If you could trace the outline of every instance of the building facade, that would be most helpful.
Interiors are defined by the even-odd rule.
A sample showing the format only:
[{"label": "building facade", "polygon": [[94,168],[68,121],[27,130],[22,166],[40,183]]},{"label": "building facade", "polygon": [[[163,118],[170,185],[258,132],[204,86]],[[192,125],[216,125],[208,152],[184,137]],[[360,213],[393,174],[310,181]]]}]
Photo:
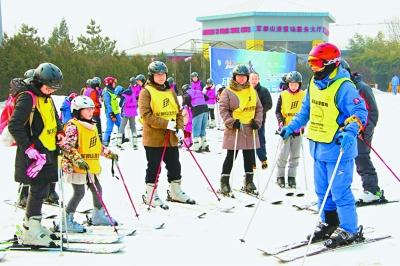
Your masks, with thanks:
[{"label": "building facade", "polygon": [[328,41],[329,37],[329,24],[336,21],[329,13],[321,12],[242,12],[244,13],[227,14],[212,16],[198,17],[196,20],[202,23],[202,40],[212,42],[223,41],[241,49],[264,51],[286,51],[298,54],[307,54],[314,45],[319,43]]}]

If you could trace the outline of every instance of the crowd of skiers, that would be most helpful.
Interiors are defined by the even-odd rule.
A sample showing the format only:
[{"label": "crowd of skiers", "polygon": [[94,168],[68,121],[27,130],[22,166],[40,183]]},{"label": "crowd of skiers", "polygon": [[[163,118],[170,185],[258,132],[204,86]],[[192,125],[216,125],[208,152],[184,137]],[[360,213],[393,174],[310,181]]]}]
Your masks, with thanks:
[{"label": "crowd of skiers", "polygon": [[[196,72],[192,72],[190,83],[182,86],[182,105],[178,99],[176,85],[172,77],[168,77],[168,69],[165,63],[155,60],[149,64],[147,78],[142,74],[132,77],[128,88],[123,88],[113,76],[89,79],[80,94],[71,93],[62,104],[60,118],[51,97],[54,92],[62,86],[63,75],[58,67],[50,63],[43,63],[26,73],[17,98],[14,112],[9,122],[9,130],[17,145],[15,172],[15,181],[25,185],[20,192],[20,203],[26,205],[26,215],[23,222],[23,234],[21,238],[24,244],[44,246],[55,245],[53,233],[41,224],[41,211],[43,200],[57,201],[58,197],[54,189],[55,184],[60,178],[58,170],[62,170],[65,181],[72,184],[73,194],[66,207],[63,228],[71,232],[85,232],[85,227],[74,220],[74,214],[85,193],[85,183],[89,186],[93,200],[92,224],[97,225],[117,224],[115,220],[107,214],[102,198],[100,155],[113,160],[118,160],[118,155],[109,149],[113,128],[117,126],[117,146],[121,147],[126,139],[125,128],[129,121],[132,138],[131,143],[134,150],[138,149],[136,122],[140,121],[142,127],[142,139],[147,161],[145,203],[169,209],[157,194],[157,182],[161,160],[165,162],[170,188],[169,200],[190,204],[196,204],[182,189],[181,165],[179,159],[179,146],[198,152],[210,152],[210,147],[207,141],[206,128],[213,128],[217,126],[216,120],[221,119],[224,132],[222,148],[228,150],[222,165],[219,193],[231,195],[230,174],[238,151],[242,150],[245,175],[242,190],[247,193],[258,194],[253,178],[257,155],[263,169],[268,168],[265,134],[266,112],[272,108],[272,99],[268,90],[260,85],[259,73],[251,72],[246,65],[238,65],[233,69],[231,79],[226,86],[217,85],[209,78],[204,85]],[[294,71],[284,75],[275,113],[278,127],[277,133],[282,136],[277,163],[276,183],[281,187],[296,188],[297,167],[304,133],[310,141],[310,153],[314,160],[314,182],[319,207],[323,209],[320,222],[313,236],[314,240],[328,239],[325,244],[330,247],[350,243],[359,237],[355,199],[350,188],[352,182],[354,164],[363,181],[364,191],[361,200],[368,202],[380,200],[384,196],[378,185],[377,175],[369,157],[369,147],[378,118],[378,111],[372,91],[361,79],[359,74],[351,73],[349,65],[341,57],[339,49],[331,43],[321,43],[310,51],[308,62],[313,74],[308,86],[304,86],[301,73]],[[101,125],[101,109],[106,115],[106,127],[103,133]],[[323,198],[327,192],[327,200],[323,205]],[[332,179],[332,188],[326,191]]]}]

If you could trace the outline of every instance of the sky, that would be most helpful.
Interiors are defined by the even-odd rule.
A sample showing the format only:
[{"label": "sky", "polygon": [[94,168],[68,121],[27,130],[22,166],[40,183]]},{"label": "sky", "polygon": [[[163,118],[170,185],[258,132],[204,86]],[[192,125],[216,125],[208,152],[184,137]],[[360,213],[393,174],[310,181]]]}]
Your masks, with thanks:
[{"label": "sky", "polygon": [[[385,23],[398,15],[399,8],[393,8],[394,0],[368,1],[370,2],[341,0],[332,1],[318,0],[277,0],[273,1],[265,0],[204,0],[200,1],[186,0],[153,1],[121,0],[79,0],[42,0],[38,1],[18,0],[1,0],[3,31],[9,35],[15,34],[23,23],[37,28],[39,36],[48,38],[56,25],[65,17],[69,27],[71,36],[75,39],[85,32],[87,25],[92,18],[101,26],[104,36],[108,36],[112,39],[117,41],[117,50],[124,50],[128,53],[156,53],[162,50],[168,52],[178,47],[183,48],[189,48],[189,39],[201,39],[201,23],[196,21],[196,17],[203,16],[250,11],[258,11],[329,12],[336,20],[336,24],[331,24],[330,31],[330,41],[336,44],[342,49],[346,48],[349,39],[356,33],[373,36],[379,31],[388,31]],[[149,45],[143,44],[154,43]]]}]

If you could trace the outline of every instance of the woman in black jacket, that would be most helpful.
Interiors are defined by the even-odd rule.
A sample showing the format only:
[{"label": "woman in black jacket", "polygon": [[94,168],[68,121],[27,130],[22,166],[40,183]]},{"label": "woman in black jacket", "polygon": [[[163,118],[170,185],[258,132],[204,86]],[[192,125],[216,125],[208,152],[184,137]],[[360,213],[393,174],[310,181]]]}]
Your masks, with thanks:
[{"label": "woman in black jacket", "polygon": [[30,189],[27,202],[26,214],[23,225],[23,233],[21,237],[23,244],[27,245],[44,246],[55,245],[50,237],[51,232],[41,225],[41,210],[43,201],[47,196],[49,192],[50,183],[58,181],[58,149],[56,143],[63,140],[63,132],[51,94],[61,87],[63,76],[61,70],[53,64],[49,63],[42,63],[35,70],[33,78],[27,79],[25,85],[17,97],[15,109],[8,125],[10,133],[15,139],[17,146],[15,165],[15,181],[21,183],[26,183],[30,184]]}]

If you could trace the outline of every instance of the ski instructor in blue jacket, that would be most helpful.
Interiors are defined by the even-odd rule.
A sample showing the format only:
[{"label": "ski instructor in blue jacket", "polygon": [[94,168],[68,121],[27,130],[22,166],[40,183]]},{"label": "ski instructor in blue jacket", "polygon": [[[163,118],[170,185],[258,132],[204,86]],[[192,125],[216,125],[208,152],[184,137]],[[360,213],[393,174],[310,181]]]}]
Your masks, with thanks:
[{"label": "ski instructor in blue jacket", "polygon": [[350,75],[340,64],[340,51],[335,45],[328,43],[321,43],[310,50],[308,61],[313,73],[301,110],[287,126],[282,129],[281,135],[284,140],[289,138],[294,132],[307,124],[307,137],[310,141],[310,151],[314,161],[314,177],[315,189],[318,199],[318,205],[320,209],[341,149],[344,150],[329,194],[321,215],[322,222],[315,229],[313,241],[327,239],[324,244],[331,248],[352,243],[359,235],[358,222],[354,197],[351,190],[354,166],[354,160],[357,155],[357,136],[367,121],[367,112],[364,100],[360,96],[355,86],[350,79]]}]

